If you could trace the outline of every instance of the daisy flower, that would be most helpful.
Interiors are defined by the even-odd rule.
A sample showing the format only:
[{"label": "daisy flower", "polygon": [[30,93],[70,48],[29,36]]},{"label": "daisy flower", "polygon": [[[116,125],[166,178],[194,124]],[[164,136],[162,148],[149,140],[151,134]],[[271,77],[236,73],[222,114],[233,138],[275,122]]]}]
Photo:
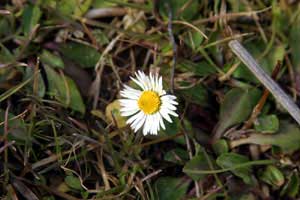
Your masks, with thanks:
[{"label": "daisy flower", "polygon": [[153,75],[151,72],[148,77],[143,71],[139,71],[135,74],[137,78],[131,77],[131,80],[135,82],[139,87],[139,89],[135,89],[128,86],[124,84],[124,89],[120,93],[122,99],[119,100],[121,107],[120,111],[122,116],[129,117],[126,123],[129,124],[134,131],[135,132],[142,128],[144,135],[151,134],[157,134],[160,128],[165,129],[164,119],[171,123],[172,121],[171,116],[179,117],[175,112],[177,108],[176,107],[178,104],[174,95],[168,95],[164,89],[163,91],[162,77],[157,74]]}]

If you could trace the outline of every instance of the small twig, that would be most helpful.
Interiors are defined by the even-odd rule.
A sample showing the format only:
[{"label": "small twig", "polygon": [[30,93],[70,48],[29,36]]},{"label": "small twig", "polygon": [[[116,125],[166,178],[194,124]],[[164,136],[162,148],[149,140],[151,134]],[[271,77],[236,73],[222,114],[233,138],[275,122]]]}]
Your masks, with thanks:
[{"label": "small twig", "polygon": [[171,93],[174,93],[174,75],[177,62],[177,46],[173,33],[172,22],[173,14],[169,4],[166,4],[166,5],[168,12],[168,31],[170,39],[171,44],[172,42],[173,52],[173,61],[171,69],[170,80],[170,89]]},{"label": "small twig", "polygon": [[105,49],[97,62],[95,67],[96,77],[95,81],[93,82],[91,94],[92,92],[94,95],[93,105],[93,109],[96,109],[98,103],[98,99],[100,92],[101,87],[102,75],[104,68],[106,55],[112,50],[116,43],[123,35],[124,34],[120,34],[112,40]]},{"label": "small twig", "polygon": [[181,24],[191,28],[202,35],[207,41],[208,39],[209,38],[205,35],[206,34],[199,29],[199,28],[192,24],[185,21],[173,20],[172,23],[175,24]]},{"label": "small twig", "polygon": [[0,10],[0,15],[11,15],[12,13],[10,11],[6,10]]},{"label": "small twig", "polygon": [[1,147],[0,150],[0,154],[6,149],[16,143],[15,142],[14,140],[10,142],[3,144],[5,145]]},{"label": "small twig", "polygon": [[86,14],[85,17],[89,19],[100,18],[111,17],[122,16],[127,14],[127,10],[123,8],[119,7],[112,7],[110,8],[98,8],[89,10]]},{"label": "small twig", "polygon": [[240,64],[240,61],[236,63],[232,65],[232,66],[226,73],[219,77],[219,81],[222,82],[228,80],[232,74],[233,74]]},{"label": "small twig", "polygon": [[265,12],[271,9],[273,7],[268,7],[261,10],[255,11],[248,12],[250,11],[245,12],[229,13],[217,15],[215,15],[211,17],[203,19],[200,19],[193,22],[194,25],[197,25],[203,23],[212,23],[220,19],[221,18],[226,18],[227,22],[228,21],[232,20],[236,18],[245,16],[252,17],[257,14],[264,12]]},{"label": "small twig", "polygon": [[162,170],[160,169],[158,170],[157,170],[149,174],[143,178],[142,177],[141,182],[143,182],[149,179],[150,179],[155,176],[162,172]]},{"label": "small twig", "polygon": [[292,100],[279,86],[259,65],[243,46],[236,40],[233,40],[229,42],[229,46],[231,49],[256,77],[270,92],[275,98],[289,113],[297,122],[300,126],[300,110],[297,106]]}]

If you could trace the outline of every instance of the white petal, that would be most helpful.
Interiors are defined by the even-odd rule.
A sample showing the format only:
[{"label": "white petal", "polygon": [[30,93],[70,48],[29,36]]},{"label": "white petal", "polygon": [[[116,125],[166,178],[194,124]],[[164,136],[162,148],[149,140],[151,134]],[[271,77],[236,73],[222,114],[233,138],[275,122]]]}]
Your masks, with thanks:
[{"label": "white petal", "polygon": [[138,112],[140,110],[137,109],[135,110],[123,111],[119,111],[121,112],[121,116],[128,117],[126,116],[130,116]]},{"label": "white petal", "polygon": [[167,110],[166,109],[162,109],[158,112],[162,115],[162,117],[168,121],[168,122],[172,123],[172,121],[169,115],[168,114]]},{"label": "white petal", "polygon": [[135,82],[138,86],[144,90],[146,89],[144,83],[143,82],[136,79],[132,77],[131,76],[131,80]]},{"label": "white petal", "polygon": [[155,130],[154,134],[156,134],[157,136],[159,129],[160,131],[160,118],[161,118],[159,113],[158,112],[154,114],[154,119],[155,117],[154,121],[155,120],[154,122],[155,126]]},{"label": "white petal", "polygon": [[128,86],[124,84],[124,90],[121,91],[120,94],[123,98],[124,97],[131,99],[137,99],[140,95],[142,91],[138,90],[135,89]]},{"label": "white petal", "polygon": [[126,105],[124,106],[132,105],[136,105],[137,101],[136,100],[128,99],[119,99],[120,105]]},{"label": "white petal", "polygon": [[163,102],[162,105],[162,107],[164,107],[168,109],[169,110],[176,110],[177,108],[173,105],[167,102]]},{"label": "white petal", "polygon": [[143,129],[143,135],[147,135],[149,130],[148,130],[150,126],[149,120],[150,116],[151,115],[147,115],[146,118]]},{"label": "white petal", "polygon": [[144,113],[142,117],[140,120],[135,120],[135,122],[133,122],[131,126],[134,128],[134,132],[136,132],[141,128],[144,123],[146,119],[146,115]]},{"label": "white petal", "polygon": [[160,114],[159,119],[160,126],[161,126],[164,131],[165,129],[165,125],[163,121],[163,118]]},{"label": "white petal", "polygon": [[143,117],[143,113],[141,110],[140,112],[134,115],[127,120],[126,123],[129,124],[133,123],[135,120],[139,120]]}]

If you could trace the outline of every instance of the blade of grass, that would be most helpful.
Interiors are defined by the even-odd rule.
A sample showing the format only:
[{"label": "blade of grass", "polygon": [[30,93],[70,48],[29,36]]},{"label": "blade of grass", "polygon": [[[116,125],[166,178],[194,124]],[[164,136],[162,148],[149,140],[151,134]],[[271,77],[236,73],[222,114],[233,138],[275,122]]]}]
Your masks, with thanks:
[{"label": "blade of grass", "polygon": [[266,165],[273,164],[277,161],[271,160],[254,160],[256,161],[251,161],[236,165],[232,167],[223,169],[215,170],[185,170],[186,172],[196,174],[211,174],[222,173],[230,171],[241,168],[256,165]]},{"label": "blade of grass", "polygon": [[0,102],[4,101],[5,100],[18,91],[31,81],[35,75],[34,75],[25,81],[19,84],[12,88],[0,95]]}]

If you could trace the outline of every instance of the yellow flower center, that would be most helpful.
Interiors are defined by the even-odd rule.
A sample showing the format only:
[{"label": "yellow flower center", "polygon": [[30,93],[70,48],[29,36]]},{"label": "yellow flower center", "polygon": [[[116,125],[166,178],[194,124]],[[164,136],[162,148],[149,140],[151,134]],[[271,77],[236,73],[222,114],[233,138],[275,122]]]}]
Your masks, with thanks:
[{"label": "yellow flower center", "polygon": [[161,104],[161,101],[159,96],[156,92],[150,91],[144,91],[141,95],[139,99],[138,100],[138,105],[141,110],[146,114],[152,114],[158,111]]}]

